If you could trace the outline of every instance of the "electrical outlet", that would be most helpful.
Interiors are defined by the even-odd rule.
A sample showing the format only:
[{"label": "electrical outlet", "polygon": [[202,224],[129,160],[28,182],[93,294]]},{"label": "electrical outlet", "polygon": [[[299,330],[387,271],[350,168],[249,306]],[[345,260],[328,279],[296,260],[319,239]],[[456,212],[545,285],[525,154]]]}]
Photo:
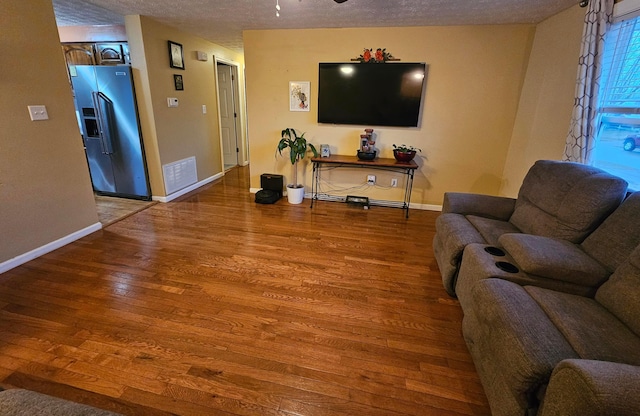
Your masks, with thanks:
[{"label": "electrical outlet", "polygon": [[46,107],[43,105],[29,105],[28,108],[31,121],[46,120],[48,120],[48,115]]},{"label": "electrical outlet", "polygon": [[391,187],[397,187],[398,183],[398,179],[396,178],[392,178],[391,181]]},{"label": "electrical outlet", "polygon": [[368,175],[367,178],[367,184],[370,185],[375,185],[376,179],[375,175]]}]

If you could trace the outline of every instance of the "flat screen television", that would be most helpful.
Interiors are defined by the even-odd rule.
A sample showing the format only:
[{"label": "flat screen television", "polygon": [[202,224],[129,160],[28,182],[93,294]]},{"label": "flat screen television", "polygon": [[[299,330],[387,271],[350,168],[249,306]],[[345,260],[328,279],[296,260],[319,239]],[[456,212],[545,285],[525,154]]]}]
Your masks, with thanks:
[{"label": "flat screen television", "polygon": [[318,101],[318,122],[323,123],[374,126],[418,127],[427,65],[422,63],[351,63],[319,63]]}]

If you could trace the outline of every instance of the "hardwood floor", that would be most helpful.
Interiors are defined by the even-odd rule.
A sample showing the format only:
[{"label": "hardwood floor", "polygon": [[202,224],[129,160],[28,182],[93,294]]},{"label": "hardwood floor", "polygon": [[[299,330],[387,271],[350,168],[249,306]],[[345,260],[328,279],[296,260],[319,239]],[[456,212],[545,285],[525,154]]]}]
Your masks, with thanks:
[{"label": "hardwood floor", "polygon": [[105,227],[111,224],[145,209],[157,203],[154,201],[146,201],[130,199],[99,195],[94,196],[99,221]]},{"label": "hardwood floor", "polygon": [[168,204],[156,204],[69,245],[0,275],[0,386],[24,388],[130,415],[489,415],[486,399],[461,334],[461,311],[457,302],[446,295],[431,251],[436,212],[412,210],[408,221],[399,209],[376,207],[366,210],[335,202],[320,202],[310,210],[308,199],[301,205],[288,205],[286,198],[273,205],[257,205],[249,193],[248,168],[236,168],[206,188]]}]

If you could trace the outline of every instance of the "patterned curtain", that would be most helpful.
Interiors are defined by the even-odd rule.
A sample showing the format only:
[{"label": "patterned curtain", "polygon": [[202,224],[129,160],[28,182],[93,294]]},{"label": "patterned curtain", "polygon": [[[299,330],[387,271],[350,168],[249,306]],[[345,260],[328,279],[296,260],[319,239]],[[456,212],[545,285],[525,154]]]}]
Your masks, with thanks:
[{"label": "patterned curtain", "polygon": [[578,64],[578,71],[574,106],[571,124],[567,137],[563,160],[584,163],[589,163],[594,144],[594,137],[597,130],[596,120],[597,112],[597,97],[601,73],[601,63],[604,44],[604,35],[612,20],[614,0],[590,0],[585,17],[581,52]]}]

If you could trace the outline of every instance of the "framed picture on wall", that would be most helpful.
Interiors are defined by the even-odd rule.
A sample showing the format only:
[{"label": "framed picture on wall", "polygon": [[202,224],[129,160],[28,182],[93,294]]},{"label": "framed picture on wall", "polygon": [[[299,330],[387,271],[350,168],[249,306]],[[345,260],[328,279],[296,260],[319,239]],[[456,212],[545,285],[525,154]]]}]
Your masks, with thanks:
[{"label": "framed picture on wall", "polygon": [[179,90],[180,91],[184,90],[183,81],[183,76],[179,74],[175,74],[173,75],[174,79],[175,90]]},{"label": "framed picture on wall", "polygon": [[181,44],[172,41],[168,41],[170,61],[170,67],[185,70],[184,63],[184,57],[183,48]]},{"label": "framed picture on wall", "polygon": [[310,82],[306,81],[293,81],[289,83],[290,111],[309,111],[310,93]]}]

